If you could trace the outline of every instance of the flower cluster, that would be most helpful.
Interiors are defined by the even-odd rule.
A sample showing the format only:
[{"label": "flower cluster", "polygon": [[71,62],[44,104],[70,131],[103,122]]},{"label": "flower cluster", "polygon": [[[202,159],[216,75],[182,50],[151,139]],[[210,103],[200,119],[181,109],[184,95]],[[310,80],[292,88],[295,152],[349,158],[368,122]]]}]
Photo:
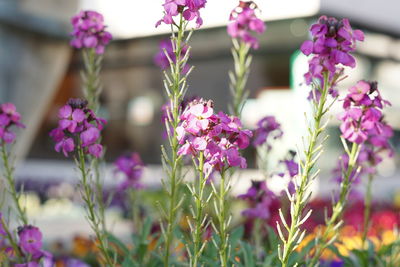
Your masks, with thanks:
[{"label": "flower cluster", "polygon": [[120,190],[124,191],[130,188],[137,189],[141,188],[144,186],[140,183],[140,179],[143,173],[144,165],[138,153],[132,153],[130,154],[121,156],[113,163],[116,168],[115,172],[123,174],[125,179],[119,186]]},{"label": "flower cluster", "polygon": [[338,117],[342,122],[340,129],[344,138],[351,142],[359,144],[363,143],[368,140],[373,146],[387,148],[389,147],[388,140],[393,134],[392,128],[384,122],[383,118],[382,109],[385,105],[391,105],[388,101],[382,99],[376,82],[369,82],[361,80],[354,86],[349,89],[349,92],[343,102],[343,108],[346,110]]},{"label": "flower cluster", "polygon": [[105,46],[112,40],[112,35],[105,30],[104,20],[103,16],[99,13],[94,11],[81,11],[75,16],[71,19],[73,30],[71,34],[73,37],[70,44],[74,47],[78,49],[83,48],[94,48],[97,54],[104,54]]},{"label": "flower cluster", "polygon": [[[306,84],[311,84],[314,80],[318,80],[322,87],[323,81],[323,73],[329,73],[329,82],[333,87],[344,69],[338,66],[339,64],[353,68],[355,67],[356,63],[354,58],[350,53],[356,50],[356,41],[364,41],[364,33],[360,30],[353,30],[347,18],[339,21],[332,17],[321,16],[316,24],[312,25],[310,30],[313,40],[306,40],[301,46],[301,51],[307,56],[311,54],[314,55],[309,62],[309,71],[305,74]],[[329,88],[332,96],[337,97],[337,92],[334,88]]]},{"label": "flower cluster", "polygon": [[16,134],[10,130],[10,127],[14,125],[21,128],[26,127],[20,122],[21,118],[20,114],[16,111],[16,108],[14,104],[10,103],[5,103],[0,106],[0,139],[2,143],[2,144],[7,143],[11,143],[15,140]]},{"label": "flower cluster", "polygon": [[[154,57],[154,63],[163,70],[165,70],[170,67],[170,60],[174,63],[176,63],[176,57],[172,43],[173,42],[169,39],[165,39],[160,41],[159,47],[159,51]],[[182,44],[181,55],[179,56],[183,57],[185,56],[188,50],[188,46],[184,44],[183,46]],[[182,74],[185,74],[189,72],[190,66],[186,64],[182,67]]]},{"label": "flower cluster", "polygon": [[59,111],[58,116],[60,120],[57,128],[53,129],[50,133],[50,135],[56,143],[55,148],[57,152],[63,152],[67,158],[68,154],[78,148],[82,148],[85,154],[90,154],[97,158],[101,156],[103,148],[101,144],[99,144],[100,138],[100,133],[106,121],[104,119],[97,117],[93,111],[87,107],[88,102],[86,100],[78,99],[70,99],[65,106],[62,107]]},{"label": "flower cluster", "polygon": [[281,138],[283,134],[280,123],[277,122],[275,117],[273,116],[266,116],[257,122],[257,127],[254,132],[254,139],[253,143],[255,147],[260,146],[266,143],[268,144],[268,151],[269,149],[270,151],[271,147],[267,142],[270,136],[273,140]]},{"label": "flower cluster", "polygon": [[251,187],[248,190],[246,194],[239,195],[238,197],[249,202],[250,207],[242,212],[242,215],[249,218],[253,218],[268,219],[270,216],[270,207],[275,196],[273,192],[269,190],[265,181],[252,181]]},{"label": "flower cluster", "polygon": [[261,34],[265,31],[266,27],[263,21],[257,17],[256,12],[258,9],[256,4],[252,1],[240,1],[239,5],[232,11],[229,18],[230,22],[227,28],[228,34],[233,38],[238,38],[255,49],[258,49],[259,45],[258,39],[251,34],[256,33]]},{"label": "flower cluster", "polygon": [[[53,266],[53,258],[52,254],[46,251],[42,250],[42,234],[38,228],[30,225],[26,225],[23,227],[18,228],[18,241],[17,246],[20,253],[23,257],[26,262],[22,263],[14,264],[11,266],[20,267],[37,267],[41,266],[48,267]],[[14,248],[12,247],[5,247],[5,252],[13,259],[15,255]],[[0,231],[0,235],[2,234]]]},{"label": "flower cluster", "polygon": [[175,24],[174,17],[181,14],[186,21],[191,21],[195,19],[198,28],[204,23],[200,15],[200,9],[205,7],[207,0],[165,0],[165,3],[163,4],[164,10],[164,14],[163,18],[156,23],[157,28],[161,23],[170,24]]},{"label": "flower cluster", "polygon": [[198,155],[199,152],[203,152],[205,160],[204,168],[206,173],[210,173],[212,169],[220,171],[225,167],[234,166],[239,166],[242,168],[247,168],[246,160],[239,154],[239,149],[247,148],[253,133],[249,130],[242,129],[242,125],[240,121],[237,117],[230,117],[222,112],[214,115],[213,105],[213,101],[193,100],[181,115],[181,123],[177,128],[178,139],[181,146],[178,152],[179,155]]}]

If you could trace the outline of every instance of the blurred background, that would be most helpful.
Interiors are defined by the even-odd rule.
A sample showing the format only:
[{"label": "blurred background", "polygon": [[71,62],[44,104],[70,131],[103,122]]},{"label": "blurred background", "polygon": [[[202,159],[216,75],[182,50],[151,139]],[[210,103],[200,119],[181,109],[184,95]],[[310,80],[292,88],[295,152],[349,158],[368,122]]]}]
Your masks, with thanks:
[{"label": "blurred background", "polygon": [[[162,15],[161,0],[144,1],[128,0],[0,0],[0,102],[14,102],[21,113],[27,128],[20,132],[15,149],[18,161],[17,178],[21,181],[43,181],[37,186],[51,195],[70,194],[75,190],[68,184],[76,182],[76,173],[73,168],[73,162],[54,151],[54,144],[48,136],[49,131],[56,127],[58,109],[71,97],[81,97],[80,74],[82,63],[80,53],[69,46],[70,18],[81,9],[92,9],[102,13],[114,39],[106,50],[102,74],[103,92],[101,96],[102,107],[99,113],[109,121],[104,133],[103,141],[107,148],[106,160],[110,163],[123,152],[138,151],[148,166],[145,176],[145,182],[156,186],[162,177],[160,166],[160,145],[166,141],[162,139],[161,107],[165,101],[161,70],[154,64],[153,58],[159,50],[158,43],[168,37],[169,26],[162,26],[156,29],[154,24]],[[275,115],[285,131],[283,140],[278,143],[273,155],[275,159],[282,159],[289,149],[295,149],[305,131],[304,113],[310,108],[306,98],[308,90],[303,83],[303,75],[307,69],[307,58],[299,53],[300,44],[309,37],[308,28],[322,14],[340,18],[347,17],[354,28],[362,29],[366,34],[366,41],[360,44],[356,54],[358,68],[348,72],[349,76],[341,85],[344,91],[361,79],[377,80],[384,97],[392,102],[392,107],[387,109],[386,118],[396,131],[392,143],[399,152],[400,138],[400,15],[400,2],[396,0],[377,1],[373,0],[285,0],[277,1],[259,0],[257,3],[267,24],[267,30],[260,38],[260,49],[253,52],[254,58],[247,88],[251,91],[250,98],[244,109],[243,118],[246,127],[253,128],[258,119],[266,115]],[[214,100],[217,110],[227,110],[227,104],[230,100],[228,71],[233,68],[233,60],[230,53],[231,41],[226,32],[226,25],[230,12],[237,4],[236,0],[208,0],[207,6],[202,12],[204,27],[194,33],[191,41],[192,51],[189,63],[196,67],[190,77],[188,96],[198,96]],[[328,196],[336,184],[331,181],[331,170],[336,166],[336,157],[342,152],[336,115],[340,109],[340,103],[333,109],[328,131],[330,138],[321,161],[322,171],[316,192]],[[379,198],[392,198],[400,189],[399,156],[385,160],[379,171],[379,178],[375,180],[374,195]],[[70,209],[65,209],[65,203],[57,203],[62,208],[55,212],[54,202],[52,208],[42,212],[59,216],[62,209],[68,218],[74,218]],[[250,169],[247,176],[258,176],[253,170],[255,150],[247,152]],[[40,199],[34,197],[29,200],[30,205],[39,208]],[[238,185],[238,192],[247,190],[247,184]],[[51,183],[65,183],[51,191]],[[107,177],[112,181],[112,171],[108,170]],[[52,228],[54,232],[59,234],[59,228]]]}]

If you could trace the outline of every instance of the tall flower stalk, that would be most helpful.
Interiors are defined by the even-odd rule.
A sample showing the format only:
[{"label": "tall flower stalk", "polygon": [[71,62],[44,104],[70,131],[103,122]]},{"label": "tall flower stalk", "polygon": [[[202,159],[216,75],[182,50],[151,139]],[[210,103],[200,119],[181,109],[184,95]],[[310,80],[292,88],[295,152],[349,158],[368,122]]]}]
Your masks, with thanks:
[{"label": "tall flower stalk", "polygon": [[249,91],[245,89],[250,71],[250,66],[252,61],[252,57],[250,54],[250,48],[258,49],[259,45],[257,38],[252,35],[252,33],[262,34],[265,30],[265,23],[257,17],[256,12],[258,12],[257,5],[252,1],[239,1],[239,5],[230,13],[230,22],[227,29],[228,33],[232,38],[233,47],[232,48],[232,53],[234,61],[234,71],[229,72],[230,82],[230,90],[232,97],[232,103],[229,108],[231,113],[236,116],[240,117],[244,105],[249,95]]},{"label": "tall flower stalk", "polygon": [[229,213],[227,209],[227,205],[228,199],[227,199],[230,189],[230,183],[227,183],[226,178],[226,171],[224,168],[220,173],[220,180],[219,189],[214,189],[215,205],[215,209],[217,216],[216,231],[220,239],[218,244],[220,263],[222,267],[228,267],[228,260],[230,252],[229,249],[229,240],[228,229],[230,222],[230,217]]},{"label": "tall flower stalk", "polygon": [[[88,107],[96,114],[100,106],[99,99],[102,89],[100,79],[100,74],[103,56],[106,45],[112,40],[112,35],[107,31],[102,14],[94,11],[82,11],[72,18],[71,21],[73,28],[71,44],[74,47],[82,50],[82,53],[84,65],[84,71],[81,72],[83,83],[82,91],[85,98],[88,102]],[[96,198],[95,198],[99,220],[103,232],[107,232],[105,213],[105,202],[103,196],[103,185],[100,173],[100,160],[96,158],[92,158],[90,163],[93,171],[95,187],[94,191]]]},{"label": "tall flower stalk", "polygon": [[109,246],[107,238],[107,234],[104,230],[102,222],[103,217],[96,204],[95,195],[96,197],[96,191],[93,187],[94,182],[92,176],[90,169],[86,165],[86,158],[82,144],[79,144],[77,150],[78,154],[77,159],[78,168],[81,174],[81,182],[80,180],[81,194],[82,198],[85,204],[87,219],[96,237],[97,245],[100,251],[104,261],[108,266],[116,266],[116,264],[110,255],[109,250]]},{"label": "tall flower stalk", "polygon": [[[351,176],[357,171],[357,159],[360,152],[361,146],[356,143],[353,143],[351,150],[345,149],[348,157],[348,164],[347,168],[343,172],[343,181],[341,182],[339,198],[337,202],[334,204],[331,217],[326,221],[326,227],[323,231],[322,235],[318,237],[313,257],[307,265],[308,266],[317,266],[321,255],[324,250],[335,241],[339,233],[338,229],[339,230],[342,224],[341,218],[344,211],[345,206],[347,202],[347,198],[351,188],[352,182],[353,181]],[[347,147],[347,143],[345,146]]]},{"label": "tall flower stalk", "polygon": [[[204,232],[204,218],[201,214],[210,197],[200,198],[197,193],[203,194],[206,180],[213,170],[219,172],[221,179],[218,187],[211,181],[213,191],[216,220],[213,226],[219,238],[219,241],[213,240],[214,244],[219,252],[221,266],[227,266],[229,257],[229,234],[228,230],[230,222],[230,216],[228,208],[228,198],[230,190],[230,178],[226,175],[229,168],[237,166],[243,168],[247,167],[246,160],[240,155],[239,150],[245,148],[249,145],[252,132],[242,128],[242,124],[238,118],[233,116],[229,116],[220,111],[217,115],[213,113],[213,102],[201,99],[190,102],[181,117],[182,121],[177,130],[179,143],[180,147],[178,153],[180,155],[191,155],[198,159],[198,163],[195,161],[198,171],[201,172],[198,186],[200,190],[196,192],[192,189],[195,202],[199,204],[199,209],[196,209],[195,216],[196,225],[194,229],[199,234]],[[198,235],[194,240],[195,250],[202,251],[202,246],[196,244],[201,239]]]},{"label": "tall flower stalk", "polygon": [[195,208],[193,214],[194,226],[189,222],[192,234],[193,242],[193,252],[189,255],[191,255],[190,266],[197,267],[200,262],[201,255],[207,245],[207,241],[203,241],[203,236],[205,231],[208,225],[207,216],[204,211],[208,203],[210,198],[205,195],[205,190],[207,181],[209,177],[209,173],[205,173],[204,164],[204,153],[200,152],[197,159],[193,159],[198,175],[198,177],[195,181],[193,187],[189,187],[192,195],[194,199]]},{"label": "tall flower stalk", "polygon": [[[305,234],[300,228],[310,215],[311,211],[303,216],[303,211],[311,196],[310,187],[312,182],[318,175],[319,171],[313,171],[315,165],[322,153],[322,144],[320,138],[326,127],[323,118],[328,111],[331,105],[328,101],[328,96],[331,95],[335,100],[338,94],[335,88],[338,82],[342,79],[343,69],[340,65],[355,67],[355,59],[349,54],[355,50],[356,45],[356,41],[361,41],[364,37],[362,31],[352,29],[347,19],[339,21],[334,18],[329,18],[322,16],[316,24],[312,25],[310,31],[314,40],[305,41],[301,47],[301,51],[306,55],[314,54],[309,63],[309,72],[305,73],[306,84],[313,84],[313,89],[310,94],[310,98],[313,108],[312,125],[308,127],[308,134],[307,142],[304,149],[304,159],[299,161],[299,173],[297,181],[294,183],[295,187],[294,195],[288,192],[288,196],[290,201],[290,224],[286,222],[282,212],[280,212],[281,224],[277,223],[277,227],[282,243],[278,248],[278,255],[283,267],[288,266],[290,256],[302,240]],[[286,230],[287,234],[283,234],[282,227]]]},{"label": "tall flower stalk", "polygon": [[85,205],[87,220],[95,234],[99,250],[107,266],[115,266],[115,262],[110,255],[108,243],[107,234],[104,228],[104,216],[103,203],[99,204],[97,198],[96,182],[93,177],[94,175],[91,168],[87,167],[87,163],[102,156],[103,148],[100,142],[101,138],[100,133],[106,121],[104,119],[97,117],[93,110],[89,109],[87,100],[77,99],[70,99],[67,104],[60,109],[58,116],[60,120],[57,128],[51,131],[50,135],[56,143],[55,148],[56,152],[62,152],[67,157],[70,153],[74,153],[76,164],[81,174],[80,185],[80,192]]},{"label": "tall flower stalk", "polygon": [[[373,152],[369,154],[365,147],[371,142],[376,146],[388,146],[387,142],[387,138],[392,132],[383,121],[383,115],[381,110],[388,102],[382,99],[378,89],[376,82],[359,81],[356,85],[349,89],[349,92],[344,100],[343,105],[345,112],[338,117],[342,122],[340,127],[342,134],[342,141],[347,157],[342,161],[343,169],[343,176],[340,187],[339,197],[333,207],[331,216],[326,222],[326,227],[323,233],[318,239],[313,256],[308,266],[316,266],[324,249],[335,241],[339,233],[340,228],[342,224],[342,217],[352,185],[355,179],[359,174],[361,166],[356,166],[361,164],[359,157],[362,148],[363,148],[364,160],[372,160],[377,157]],[[347,142],[352,143],[352,148],[349,150]]]},{"label": "tall flower stalk", "polygon": [[10,128],[14,126],[21,128],[26,127],[20,122],[21,116],[17,111],[15,106],[11,103],[5,103],[0,106],[0,145],[1,155],[3,166],[3,175],[6,185],[7,190],[10,195],[19,220],[21,224],[26,225],[28,224],[28,220],[25,208],[23,208],[20,202],[20,195],[17,191],[15,186],[14,169],[10,161],[10,153],[8,150],[8,146],[12,145],[16,137],[15,133]]},{"label": "tall flower stalk", "polygon": [[[199,10],[205,6],[206,0],[195,1],[189,0],[166,0],[164,6],[164,17],[156,23],[156,27],[163,23],[171,26],[171,41],[173,53],[172,59],[167,50],[163,51],[168,60],[170,68],[169,73],[165,71],[164,74],[165,78],[164,85],[170,106],[167,109],[167,119],[165,123],[167,131],[169,144],[169,153],[162,145],[162,157],[163,167],[169,178],[163,182],[164,188],[168,196],[167,204],[161,208],[167,226],[161,225],[164,240],[164,254],[163,258],[164,266],[169,266],[171,250],[174,236],[173,233],[177,223],[177,215],[184,198],[181,196],[180,187],[183,177],[181,173],[182,157],[178,155],[179,146],[177,128],[180,122],[180,117],[181,111],[180,106],[187,89],[187,78],[192,70],[183,71],[189,58],[190,48],[186,45],[189,41],[192,32],[187,34],[186,30],[190,21],[195,19],[198,28],[202,23]],[[183,53],[184,49],[187,52]]]},{"label": "tall flower stalk", "polygon": [[3,165],[4,170],[3,174],[7,184],[8,191],[11,197],[14,204],[15,208],[16,209],[18,218],[23,225],[27,225],[28,224],[28,220],[25,208],[22,207],[20,200],[20,195],[16,190],[14,176],[14,168],[11,166],[10,161],[10,155],[8,151],[7,150],[7,146],[3,141],[1,144],[1,154]]}]

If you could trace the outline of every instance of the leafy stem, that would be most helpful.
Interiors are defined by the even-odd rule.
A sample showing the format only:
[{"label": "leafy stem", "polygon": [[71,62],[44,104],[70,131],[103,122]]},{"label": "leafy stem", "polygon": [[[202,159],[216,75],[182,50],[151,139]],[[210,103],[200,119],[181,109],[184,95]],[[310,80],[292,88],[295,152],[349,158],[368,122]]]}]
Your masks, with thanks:
[{"label": "leafy stem", "polygon": [[[176,130],[180,121],[180,105],[185,93],[187,89],[186,79],[190,72],[183,75],[182,72],[188,58],[190,48],[182,58],[182,49],[187,25],[181,13],[179,25],[175,25],[177,28],[177,34],[176,36],[172,25],[172,35],[171,40],[175,57],[175,62],[169,57],[167,52],[164,51],[170,63],[170,73],[164,72],[165,78],[164,83],[170,106],[167,110],[168,117],[166,124],[170,149],[169,156],[163,146],[162,149],[162,160],[164,169],[168,176],[168,181],[163,183],[168,196],[168,203],[165,209],[161,206],[167,225],[166,229],[161,225],[164,237],[164,254],[163,258],[165,267],[169,266],[171,246],[174,238],[173,233],[176,226],[177,212],[183,200],[179,198],[179,190],[182,178],[180,174],[181,170],[181,158],[178,154],[179,144]],[[190,35],[185,39],[188,41]]]},{"label": "leafy stem", "polygon": [[90,170],[86,168],[86,160],[82,145],[80,144],[78,147],[78,157],[77,162],[78,168],[81,173],[81,179],[80,183],[81,187],[81,195],[84,202],[86,211],[87,219],[92,229],[95,234],[98,248],[108,267],[109,266],[116,266],[116,265],[110,256],[108,250],[108,245],[107,236],[102,226],[101,221],[101,216],[98,211],[96,207],[95,201],[96,195],[92,187],[92,182]]},{"label": "leafy stem", "polygon": [[220,173],[221,179],[219,189],[216,189],[213,185],[213,191],[215,199],[215,208],[217,221],[214,227],[219,237],[219,245],[214,242],[219,252],[220,263],[222,267],[228,267],[229,249],[229,238],[228,229],[230,221],[230,218],[227,217],[227,201],[228,203],[227,196],[229,192],[230,188],[229,182],[227,185],[226,177],[226,173],[227,169],[223,168]]},{"label": "leafy stem", "polygon": [[202,243],[202,239],[204,231],[207,225],[206,221],[207,217],[204,213],[204,209],[207,204],[208,200],[204,198],[204,192],[208,177],[204,173],[204,153],[200,152],[198,159],[197,171],[199,176],[196,182],[195,180],[195,186],[191,190],[192,194],[194,198],[195,206],[195,210],[193,216],[195,222],[195,226],[193,236],[193,241],[194,245],[191,262],[191,266],[197,267],[202,253],[205,247],[207,242]]},{"label": "leafy stem", "polygon": [[1,144],[1,154],[3,163],[4,171],[4,176],[6,181],[8,185],[8,191],[13,201],[18,214],[19,219],[23,225],[28,225],[28,221],[25,208],[22,207],[20,203],[20,194],[16,191],[14,175],[14,168],[11,166],[10,161],[10,155],[7,150],[7,146],[3,141]]},{"label": "leafy stem", "polygon": [[250,66],[252,59],[251,55],[249,55],[250,46],[243,41],[238,41],[237,39],[233,39],[233,44],[232,53],[234,61],[234,71],[229,72],[230,82],[230,89],[233,100],[233,102],[230,107],[230,111],[234,116],[240,117],[244,104],[248,97],[249,93],[245,89],[250,71]]},{"label": "leafy stem", "polygon": [[291,222],[290,227],[286,222],[283,216],[282,212],[280,212],[283,226],[288,232],[287,237],[284,236],[281,229],[281,225],[277,224],[278,228],[278,232],[283,243],[283,251],[279,245],[278,247],[279,257],[283,267],[288,266],[289,259],[291,254],[297,247],[302,240],[305,234],[305,231],[301,232],[300,226],[305,222],[311,214],[311,210],[303,218],[303,211],[311,195],[309,188],[312,182],[318,174],[319,171],[312,173],[312,169],[322,153],[322,145],[317,146],[318,141],[320,136],[326,128],[326,124],[322,124],[322,119],[325,113],[327,112],[326,105],[328,93],[330,87],[329,80],[329,72],[323,72],[323,85],[319,102],[316,98],[316,93],[314,90],[314,103],[313,116],[314,126],[309,128],[308,146],[304,153],[305,160],[299,161],[300,165],[299,171],[300,184],[295,183],[296,189],[294,195],[288,194],[290,202],[290,210]]},{"label": "leafy stem", "polygon": [[333,207],[332,213],[331,217],[327,220],[325,229],[322,235],[318,240],[318,242],[315,247],[315,251],[313,256],[310,262],[307,266],[316,266],[323,252],[328,246],[334,242],[339,234],[339,231],[342,224],[341,218],[343,214],[347,202],[347,198],[350,191],[353,180],[351,178],[353,173],[356,168],[357,160],[360,150],[361,146],[353,142],[351,152],[347,152],[349,157],[349,161],[347,169],[343,174],[343,179],[340,186],[340,192],[339,199]]}]

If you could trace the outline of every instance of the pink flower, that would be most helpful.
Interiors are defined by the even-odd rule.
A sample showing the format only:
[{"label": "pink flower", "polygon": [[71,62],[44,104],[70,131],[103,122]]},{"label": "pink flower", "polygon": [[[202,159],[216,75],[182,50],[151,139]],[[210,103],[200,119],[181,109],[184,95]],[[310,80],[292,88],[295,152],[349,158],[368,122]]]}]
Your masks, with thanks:
[{"label": "pink flower", "polygon": [[0,140],[2,144],[8,144],[14,142],[14,141],[16,137],[15,133],[10,130],[11,127],[15,125],[16,126],[20,128],[24,128],[25,127],[20,121],[21,117],[20,115],[16,110],[16,108],[14,104],[10,103],[3,103],[0,107]]},{"label": "pink flower", "polygon": [[230,117],[220,111],[216,116],[213,111],[213,101],[193,100],[185,110],[181,116],[181,123],[176,129],[180,146],[178,153],[180,155],[190,155],[197,156],[200,152],[204,152],[205,162],[205,173],[211,171],[211,169],[220,171],[223,168],[231,166],[238,166],[242,168],[247,168],[246,160],[240,155],[239,150],[246,148],[249,144],[253,132],[243,129],[240,120],[235,117]]},{"label": "pink flower", "polygon": [[256,10],[258,10],[256,4],[252,1],[240,1],[239,6],[232,11],[230,15],[230,22],[227,27],[227,31],[229,35],[233,38],[239,38],[253,48],[258,50],[259,44],[257,38],[252,35],[253,33],[262,34],[266,28],[264,22],[256,16]]},{"label": "pink flower", "polygon": [[78,49],[85,48],[94,48],[97,54],[104,54],[105,46],[112,40],[112,36],[109,32],[105,30],[104,20],[103,16],[99,13],[94,11],[81,11],[71,19],[73,30],[71,34],[73,38],[70,43],[70,45]]},{"label": "pink flower", "polygon": [[81,146],[85,154],[90,154],[97,158],[101,156],[102,152],[102,146],[98,143],[100,139],[100,132],[103,128],[103,126],[106,122],[105,120],[96,116],[93,111],[87,108],[87,101],[79,99],[70,99],[67,104],[60,109],[58,115],[60,119],[58,127],[52,130],[49,134],[56,143],[55,148],[56,152],[62,152],[67,157],[69,153],[73,152]]},{"label": "pink flower", "polygon": [[156,23],[156,28],[163,23],[168,24],[176,24],[174,17],[182,13],[184,20],[189,21],[196,20],[197,27],[200,27],[203,23],[199,10],[205,7],[207,0],[165,0],[165,3],[163,4],[164,10],[164,17]]},{"label": "pink flower", "polygon": [[386,132],[389,133],[388,127],[382,122],[383,116],[381,109],[384,104],[389,104],[388,102],[382,99],[378,90],[376,82],[359,81],[355,86],[350,88],[348,94],[344,100],[343,105],[345,112],[338,117],[342,122],[340,129],[344,138],[352,142],[359,144],[363,143],[373,136],[376,136],[377,133],[381,133],[382,129],[386,129]]}]

